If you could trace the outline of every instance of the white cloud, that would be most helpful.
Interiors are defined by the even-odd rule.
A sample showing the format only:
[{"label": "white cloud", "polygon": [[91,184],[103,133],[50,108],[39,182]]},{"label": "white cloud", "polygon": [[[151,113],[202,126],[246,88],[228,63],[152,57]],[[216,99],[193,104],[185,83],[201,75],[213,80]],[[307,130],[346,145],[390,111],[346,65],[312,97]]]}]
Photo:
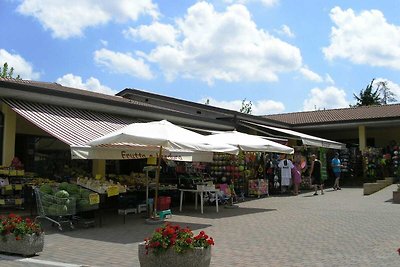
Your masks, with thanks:
[{"label": "white cloud", "polygon": [[83,83],[82,77],[71,74],[67,74],[63,76],[59,78],[58,78],[56,82],[64,86],[82,89],[99,93],[114,95],[117,93],[110,88],[106,86],[101,84],[99,80],[93,77],[88,78],[85,83],[84,81]]},{"label": "white cloud", "polygon": [[94,55],[94,59],[96,63],[107,68],[110,71],[116,73],[121,73],[130,75],[134,77],[145,79],[152,79],[153,75],[148,65],[143,62],[145,61],[141,58],[136,58],[138,59],[133,58],[131,54],[127,54],[111,51],[105,48],[95,51]]},{"label": "white cloud", "polygon": [[302,59],[301,54],[298,48],[283,41],[258,28],[246,7],[242,5],[234,5],[227,7],[226,12],[216,12],[211,4],[204,2],[199,2],[188,9],[187,14],[176,22],[176,29],[180,34],[181,40],[177,40],[174,45],[159,45],[146,56],[150,62],[158,63],[166,78],[171,81],[178,75],[184,78],[199,79],[211,84],[216,80],[221,80],[229,82],[244,81],[277,81],[279,73],[297,70],[301,67]]},{"label": "white cloud", "polygon": [[[252,102],[252,115],[264,115],[283,112],[285,109],[284,103],[271,100],[257,100],[259,101]],[[242,100],[223,101],[219,101],[213,98],[209,97],[208,98],[204,98],[198,101],[198,102],[203,104],[206,103],[207,99],[209,100],[209,105],[217,107],[236,111],[240,111],[242,104]],[[246,103],[250,102],[246,99]]]},{"label": "white cloud", "polygon": [[268,7],[274,6],[278,4],[280,0],[225,0],[224,2],[231,4],[235,3],[240,4],[246,4],[252,2],[259,2]]},{"label": "white cloud", "polygon": [[295,34],[291,31],[290,27],[286,25],[282,25],[281,29],[275,31],[279,34],[290,38],[294,38],[295,36]]},{"label": "white cloud", "polygon": [[157,21],[151,25],[142,25],[136,28],[130,28],[123,32],[126,37],[133,40],[143,40],[155,43],[161,45],[167,44],[174,45],[178,33],[172,25],[158,23]]},{"label": "white cloud", "polygon": [[365,64],[373,66],[389,67],[396,69],[400,69],[400,27],[393,24],[388,23],[381,11],[377,10],[362,11],[360,14],[356,14],[352,9],[343,10],[339,7],[336,7],[331,10],[330,16],[336,27],[332,27],[330,39],[330,46],[323,48],[323,53],[328,60],[339,58],[347,59],[356,64]]},{"label": "white cloud", "polygon": [[350,106],[346,99],[346,95],[345,91],[335,87],[331,86],[324,89],[316,88],[312,88],[308,96],[308,99],[304,100],[303,105],[303,110],[308,111],[324,109],[342,108]]},{"label": "white cloud", "polygon": [[36,18],[41,23],[44,28],[52,31],[53,37],[65,39],[82,35],[85,28],[105,24],[111,21],[122,22],[130,20],[136,21],[140,15],[149,15],[156,19],[159,14],[158,7],[150,0],[133,1],[129,0],[118,0],[108,1],[86,0],[23,0],[16,10],[22,14]]},{"label": "white cloud", "polygon": [[39,80],[40,76],[40,73],[36,72],[33,71],[33,67],[31,63],[27,62],[23,57],[17,54],[12,54],[7,51],[3,49],[0,49],[0,64],[2,68],[4,64],[4,63],[8,62],[9,70],[12,66],[14,69],[13,77],[17,77],[19,74],[22,79],[31,80]]},{"label": "white cloud", "polygon": [[316,73],[312,71],[306,66],[299,69],[300,73],[307,79],[311,81],[318,82],[322,82],[323,80],[323,78],[319,75]]},{"label": "white cloud", "polygon": [[335,82],[332,77],[328,74],[326,74],[325,77],[325,82],[329,83],[330,84],[335,84]]}]

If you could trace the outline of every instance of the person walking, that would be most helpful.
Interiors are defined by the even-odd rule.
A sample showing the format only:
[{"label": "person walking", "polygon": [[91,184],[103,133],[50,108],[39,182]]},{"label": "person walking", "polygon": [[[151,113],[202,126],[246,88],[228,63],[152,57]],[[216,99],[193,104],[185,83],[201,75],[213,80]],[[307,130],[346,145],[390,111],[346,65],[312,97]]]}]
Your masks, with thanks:
[{"label": "person walking", "polygon": [[314,194],[315,196],[318,195],[318,186],[319,186],[321,191],[321,195],[325,194],[324,193],[323,188],[324,185],[323,182],[321,178],[321,163],[318,159],[315,154],[312,154],[311,157],[310,177],[312,179],[312,183],[314,186],[315,193]]},{"label": "person walking", "polygon": [[298,195],[299,191],[299,186],[301,182],[301,169],[300,162],[295,162],[294,167],[292,170],[292,174],[294,187],[294,191],[293,193],[294,195]]},{"label": "person walking", "polygon": [[340,159],[337,157],[339,157],[339,153],[336,152],[334,157],[331,162],[332,169],[334,174],[335,180],[333,187],[334,190],[341,190],[340,186],[339,185],[340,178],[341,174],[341,167],[342,167]]}]

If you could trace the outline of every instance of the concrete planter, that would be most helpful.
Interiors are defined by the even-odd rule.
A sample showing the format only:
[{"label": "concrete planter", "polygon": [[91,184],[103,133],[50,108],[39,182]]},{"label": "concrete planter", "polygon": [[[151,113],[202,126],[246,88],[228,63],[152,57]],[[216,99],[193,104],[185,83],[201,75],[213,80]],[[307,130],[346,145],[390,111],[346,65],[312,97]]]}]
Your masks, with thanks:
[{"label": "concrete planter", "polygon": [[205,249],[203,248],[196,248],[192,250],[189,250],[183,253],[176,253],[173,249],[169,249],[163,253],[155,254],[150,252],[146,255],[145,243],[140,243],[138,253],[140,265],[142,267],[157,267],[161,266],[166,267],[175,267],[179,266],[192,267],[206,267],[210,266],[211,258],[211,247]]},{"label": "concrete planter", "polygon": [[3,238],[0,238],[0,252],[10,253],[15,254],[19,254],[25,256],[32,256],[39,252],[43,251],[44,243],[44,233],[38,236],[36,235],[26,235],[22,240],[16,240],[14,235],[9,235]]},{"label": "concrete planter", "polygon": [[393,191],[393,203],[400,204],[400,191]]}]

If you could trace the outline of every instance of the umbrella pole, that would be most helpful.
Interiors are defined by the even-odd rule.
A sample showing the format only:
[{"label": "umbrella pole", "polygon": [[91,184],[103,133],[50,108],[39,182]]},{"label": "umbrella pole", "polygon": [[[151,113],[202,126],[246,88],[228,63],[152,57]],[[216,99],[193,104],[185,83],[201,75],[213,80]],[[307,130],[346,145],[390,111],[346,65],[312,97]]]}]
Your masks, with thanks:
[{"label": "umbrella pole", "polygon": [[154,208],[154,217],[156,217],[157,212],[158,194],[159,186],[160,170],[160,166],[162,158],[162,146],[160,146],[159,155],[157,164],[156,177],[156,186],[155,191]]}]

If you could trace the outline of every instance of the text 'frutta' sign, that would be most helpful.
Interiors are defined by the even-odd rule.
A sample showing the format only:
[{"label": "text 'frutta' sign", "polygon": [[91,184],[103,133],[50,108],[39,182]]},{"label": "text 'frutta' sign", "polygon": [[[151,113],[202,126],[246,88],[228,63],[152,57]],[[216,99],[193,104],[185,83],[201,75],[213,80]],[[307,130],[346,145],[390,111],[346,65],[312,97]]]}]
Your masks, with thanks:
[{"label": "text 'frutta' sign", "polygon": [[[147,155],[142,153],[132,153],[125,151],[121,151],[121,155],[122,159],[142,159],[150,157],[154,157],[158,158],[158,153],[154,156],[150,154],[151,155]],[[165,159],[170,160],[174,160],[179,161],[183,160],[183,156],[179,155],[174,155],[176,154],[168,153],[170,154],[163,155],[161,156]]]}]

